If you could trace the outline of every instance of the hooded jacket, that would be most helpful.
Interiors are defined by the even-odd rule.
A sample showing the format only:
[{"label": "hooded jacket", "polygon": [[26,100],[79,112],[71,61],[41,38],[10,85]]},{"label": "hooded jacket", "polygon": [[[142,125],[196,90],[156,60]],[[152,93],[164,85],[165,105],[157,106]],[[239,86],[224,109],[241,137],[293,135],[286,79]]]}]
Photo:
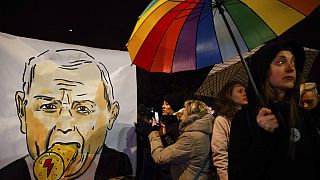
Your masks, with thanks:
[{"label": "hooded jacket", "polygon": [[[265,105],[276,115],[279,124],[279,126],[275,131],[271,133],[258,126],[256,118],[261,105],[256,96],[251,84],[249,87],[247,95],[249,101],[248,105],[244,107],[234,116],[230,132],[229,159],[229,180],[245,179],[264,180],[291,179],[289,180],[302,179],[315,180],[320,178],[320,136],[316,130],[312,120],[312,116],[302,109],[298,109],[298,122],[294,130],[289,127],[288,120],[289,103],[285,100],[280,103],[271,102]],[[297,74],[302,72],[304,61],[304,51],[295,41],[286,41],[285,42],[275,43],[266,45],[261,48],[252,56],[250,68],[255,83],[259,92],[262,93],[264,83],[267,78],[267,72],[273,59],[279,51],[289,48],[293,53],[296,59],[296,65]],[[289,147],[290,131],[296,131],[300,132],[294,136],[295,139],[294,148]],[[298,83],[294,88],[286,92],[299,94]],[[277,115],[281,113],[282,121]],[[293,152],[294,156],[290,156]]]},{"label": "hooded jacket", "polygon": [[[154,131],[150,133],[149,138],[151,145],[151,151],[153,159],[159,164],[164,164],[171,165],[171,169],[172,179],[176,180],[177,179],[185,180],[192,179],[199,173],[207,158],[209,158],[210,146],[210,135],[212,131],[212,126],[213,116],[210,114],[197,114],[195,115],[188,116],[185,120],[181,122],[179,128],[182,133],[178,138],[175,143],[165,148],[164,147],[161,141],[160,136],[158,131]],[[209,160],[203,169],[199,175],[198,179],[208,179],[207,173],[209,172]]]}]

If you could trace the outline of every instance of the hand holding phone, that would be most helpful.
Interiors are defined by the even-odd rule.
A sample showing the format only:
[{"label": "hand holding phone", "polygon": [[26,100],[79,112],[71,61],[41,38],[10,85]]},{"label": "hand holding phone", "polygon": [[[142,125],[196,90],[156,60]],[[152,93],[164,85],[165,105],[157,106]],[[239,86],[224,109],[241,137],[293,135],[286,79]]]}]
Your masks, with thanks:
[{"label": "hand holding phone", "polygon": [[154,116],[157,124],[158,126],[160,124],[159,120],[159,116],[158,112],[154,112]]}]

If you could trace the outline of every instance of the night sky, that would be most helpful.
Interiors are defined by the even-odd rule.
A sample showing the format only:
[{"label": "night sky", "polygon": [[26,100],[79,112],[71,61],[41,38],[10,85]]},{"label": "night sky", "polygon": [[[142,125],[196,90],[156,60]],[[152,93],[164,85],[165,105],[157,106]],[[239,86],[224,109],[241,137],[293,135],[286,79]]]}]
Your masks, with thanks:
[{"label": "night sky", "polygon": [[149,3],[149,0],[140,0],[136,1],[128,0],[117,0],[113,1],[107,0],[56,0],[52,1],[34,0],[1,0],[0,11],[0,31],[20,36],[45,40],[82,45],[93,47],[111,49],[125,50],[125,45],[130,36],[132,30],[139,15]]},{"label": "night sky", "polygon": [[[126,51],[125,46],[130,36],[138,17],[148,5],[151,0],[86,0],[56,0],[52,1],[38,0],[1,0],[0,5],[0,32],[8,33],[19,36],[44,40],[81,45],[99,48],[112,49]],[[158,106],[161,102],[161,98],[165,93],[176,92],[180,92],[187,98],[191,97],[201,84],[212,67],[208,67],[198,71],[184,72],[171,74],[155,73],[149,73],[137,68],[138,96],[138,103],[143,103],[147,106]],[[320,49],[320,7],[311,16],[291,29],[277,39],[289,38],[293,38],[299,41],[305,46],[317,49]]]}]

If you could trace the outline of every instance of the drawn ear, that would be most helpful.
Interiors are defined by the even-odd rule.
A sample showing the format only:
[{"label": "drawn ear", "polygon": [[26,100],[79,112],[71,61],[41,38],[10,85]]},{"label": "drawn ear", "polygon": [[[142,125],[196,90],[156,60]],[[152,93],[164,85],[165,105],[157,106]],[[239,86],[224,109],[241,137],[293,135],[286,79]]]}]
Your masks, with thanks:
[{"label": "drawn ear", "polygon": [[19,116],[20,124],[21,124],[20,127],[21,132],[25,134],[26,132],[26,127],[25,112],[25,108],[24,101],[25,93],[21,91],[17,91],[15,95],[15,99],[17,111],[18,118]]},{"label": "drawn ear", "polygon": [[120,107],[118,102],[116,101],[112,103],[110,112],[108,113],[110,113],[110,117],[108,127],[109,130],[112,129],[113,124],[115,121],[119,113]]}]

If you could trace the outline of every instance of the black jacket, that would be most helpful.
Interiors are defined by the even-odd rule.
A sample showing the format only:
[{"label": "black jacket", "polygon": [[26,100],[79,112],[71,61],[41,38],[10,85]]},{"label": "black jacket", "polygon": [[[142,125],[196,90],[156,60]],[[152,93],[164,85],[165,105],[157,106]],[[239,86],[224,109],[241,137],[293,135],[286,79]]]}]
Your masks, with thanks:
[{"label": "black jacket", "polygon": [[320,102],[318,102],[317,106],[311,110],[311,113],[315,120],[315,121],[316,126],[320,132]]},{"label": "black jacket", "polygon": [[[113,177],[128,176],[132,175],[133,172],[130,160],[126,154],[107,147],[108,146],[104,145],[99,161],[94,180],[105,180]],[[21,158],[11,163],[0,170],[0,179],[3,180],[31,180],[31,177],[29,173],[28,167],[24,158]]]},{"label": "black jacket", "polygon": [[[295,98],[296,106],[298,106],[297,99],[299,92],[299,85],[297,82],[294,88],[286,90],[286,96],[281,103],[275,103],[270,100],[263,105],[271,110],[278,120],[279,127],[275,129],[272,133],[267,131],[260,127],[257,123],[256,117],[261,106],[255,93],[250,81],[247,93],[249,104],[237,112],[232,121],[230,133],[230,139],[228,155],[228,168],[229,180],[240,180],[244,179],[261,180],[281,180],[285,179],[292,180],[300,180],[304,179],[313,180],[320,180],[320,136],[315,127],[314,122],[310,113],[298,107],[297,113],[294,125],[289,125],[289,105],[295,105],[288,103],[287,97],[290,96],[291,100]],[[266,88],[264,88],[271,62],[278,52],[283,49],[290,49],[295,57],[295,67],[298,73],[302,72],[304,60],[304,50],[296,42],[290,41],[286,41],[281,43],[268,44],[259,49],[251,58],[250,65],[252,76],[257,88],[258,92],[263,95]],[[294,137],[297,140],[294,142],[290,141],[290,135],[292,131],[297,132]]]},{"label": "black jacket", "polygon": [[229,179],[232,180],[244,179],[261,180],[268,179],[272,180],[281,179],[300,180],[302,179],[315,180],[320,178],[320,152],[319,135],[316,131],[310,117],[306,113],[301,111],[302,116],[304,116],[304,119],[299,127],[300,135],[300,139],[295,146],[295,160],[290,159],[289,152],[289,128],[285,125],[277,129],[272,133],[266,131],[257,125],[256,118],[257,113],[254,113],[250,107],[245,107],[236,114],[233,120],[231,128],[229,151]]}]

